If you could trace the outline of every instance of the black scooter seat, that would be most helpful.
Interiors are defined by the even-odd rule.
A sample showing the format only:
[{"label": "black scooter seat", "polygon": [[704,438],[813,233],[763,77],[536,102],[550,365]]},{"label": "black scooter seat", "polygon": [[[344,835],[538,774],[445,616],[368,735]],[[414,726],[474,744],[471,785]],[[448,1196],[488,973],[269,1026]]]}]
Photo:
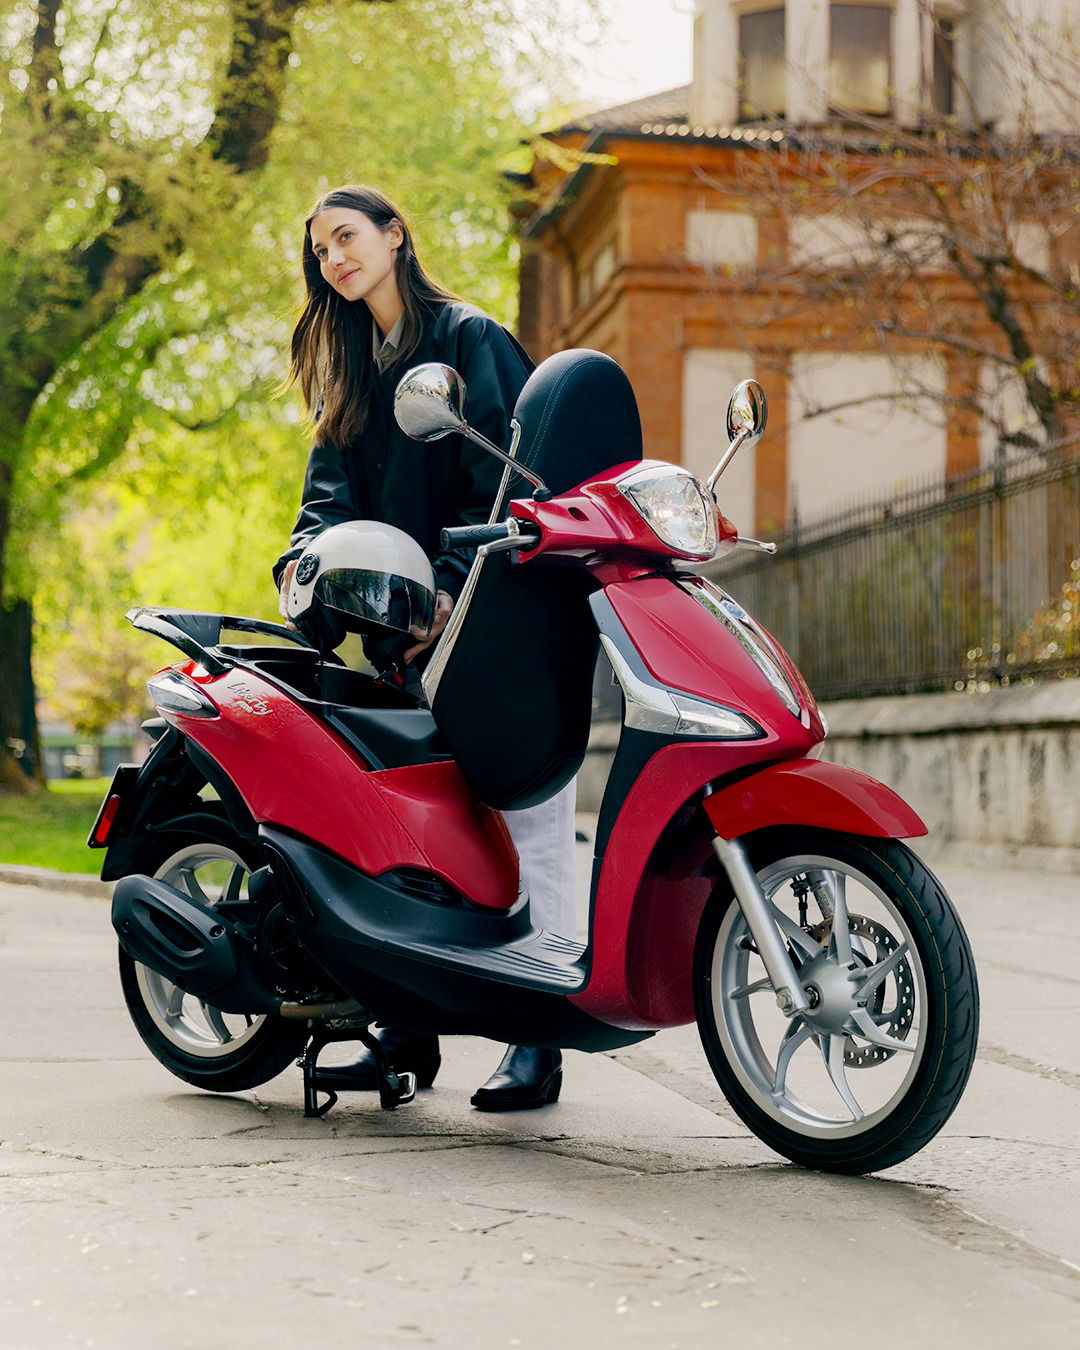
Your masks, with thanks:
[{"label": "black scooter seat", "polygon": [[351,742],[373,769],[390,769],[451,759],[429,709],[376,709],[337,707],[328,713],[327,720]]}]

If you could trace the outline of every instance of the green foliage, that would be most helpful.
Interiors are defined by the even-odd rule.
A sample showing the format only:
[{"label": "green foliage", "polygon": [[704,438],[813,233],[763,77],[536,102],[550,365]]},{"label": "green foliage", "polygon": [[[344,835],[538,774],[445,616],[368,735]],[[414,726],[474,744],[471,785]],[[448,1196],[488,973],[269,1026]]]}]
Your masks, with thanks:
[{"label": "green foliage", "polygon": [[[3,592],[33,596],[38,623],[37,683],[51,700],[88,726],[114,712],[138,712],[136,682],[124,676],[110,689],[112,669],[136,667],[148,643],[123,625],[122,611],[134,603],[165,603],[274,616],[269,566],[285,543],[299,496],[308,437],[294,397],[276,395],[298,298],[302,219],[315,196],[341,181],[373,182],[406,207],[425,263],[444,283],[508,321],[513,319],[515,283],[502,168],[525,134],[512,99],[523,89],[532,94],[546,50],[521,27],[524,14],[540,31],[558,5],[420,0],[296,4],[281,108],[266,107],[273,128],[265,164],[241,172],[223,161],[214,125],[229,97],[259,101],[267,87],[224,88],[238,0],[70,0],[62,6],[23,0],[0,6],[0,460],[12,466],[13,497],[0,493],[0,528],[10,509]],[[35,23],[56,9],[54,40],[31,52]],[[169,658],[161,644],[149,644],[144,670]]]}]

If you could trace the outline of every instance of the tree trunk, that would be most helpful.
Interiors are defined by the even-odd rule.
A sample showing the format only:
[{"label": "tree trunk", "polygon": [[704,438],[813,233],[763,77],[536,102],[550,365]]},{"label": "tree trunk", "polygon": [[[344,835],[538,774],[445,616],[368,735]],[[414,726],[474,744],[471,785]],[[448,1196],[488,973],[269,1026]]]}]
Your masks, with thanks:
[{"label": "tree trunk", "polygon": [[[5,590],[4,557],[11,529],[11,506],[24,452],[25,429],[36,399],[62,364],[158,272],[165,254],[176,255],[184,241],[162,221],[150,186],[162,168],[149,157],[144,161],[145,177],[140,177],[135,161],[114,183],[120,208],[95,241],[56,260],[57,294],[43,304],[43,287],[52,273],[26,275],[23,294],[5,298],[17,335],[6,354],[11,368],[0,371],[0,791],[33,791],[44,782],[31,673],[31,605]],[[271,135],[280,114],[296,15],[304,0],[227,0],[232,26],[227,76],[206,143],[210,156],[239,176],[255,171],[267,161]],[[60,114],[79,119],[72,105],[60,106],[61,37],[57,20],[62,0],[38,0],[27,96],[40,129],[55,128]],[[156,250],[146,250],[147,238],[159,241]]]},{"label": "tree trunk", "polygon": [[44,767],[37,724],[31,666],[32,613],[29,601],[18,600],[8,607],[0,608],[0,792],[31,792],[44,785]]}]

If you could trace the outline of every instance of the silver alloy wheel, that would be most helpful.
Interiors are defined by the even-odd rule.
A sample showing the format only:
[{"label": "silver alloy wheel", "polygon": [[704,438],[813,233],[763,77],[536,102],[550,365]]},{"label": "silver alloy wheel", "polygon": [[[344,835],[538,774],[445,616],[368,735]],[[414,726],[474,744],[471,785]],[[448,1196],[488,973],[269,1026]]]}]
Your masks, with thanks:
[{"label": "silver alloy wheel", "polygon": [[776,1007],[775,996],[738,905],[733,901],[721,922],[712,956],[713,1011],[720,1040],[732,1070],[760,1109],[787,1128],[818,1139],[851,1138],[876,1126],[897,1106],[912,1082],[925,1046],[926,983],[918,950],[899,909],[877,882],[853,865],[823,856],[801,855],[770,862],[758,875],[775,917],[816,1004],[806,1014],[789,1019]]},{"label": "silver alloy wheel", "polygon": [[[176,1048],[196,1057],[210,1059],[233,1054],[253,1038],[266,1018],[262,1015],[228,1014],[184,991],[163,976],[136,962],[135,969],[138,989],[147,1010],[158,1029]],[[223,845],[207,842],[180,849],[155,871],[155,876],[203,904],[247,899],[246,883],[251,870],[237,854]]]}]

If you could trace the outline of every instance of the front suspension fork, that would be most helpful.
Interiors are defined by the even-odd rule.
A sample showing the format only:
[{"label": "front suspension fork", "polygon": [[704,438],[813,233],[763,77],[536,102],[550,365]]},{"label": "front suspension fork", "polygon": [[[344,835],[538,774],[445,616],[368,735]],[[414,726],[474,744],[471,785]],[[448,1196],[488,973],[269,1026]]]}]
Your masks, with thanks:
[{"label": "front suspension fork", "polygon": [[730,880],[738,904],[776,994],[777,1007],[789,1018],[805,1012],[811,1007],[810,999],[802,986],[787,946],[774,919],[771,906],[750,863],[744,847],[738,840],[727,840],[718,836],[713,839],[713,847]]}]

